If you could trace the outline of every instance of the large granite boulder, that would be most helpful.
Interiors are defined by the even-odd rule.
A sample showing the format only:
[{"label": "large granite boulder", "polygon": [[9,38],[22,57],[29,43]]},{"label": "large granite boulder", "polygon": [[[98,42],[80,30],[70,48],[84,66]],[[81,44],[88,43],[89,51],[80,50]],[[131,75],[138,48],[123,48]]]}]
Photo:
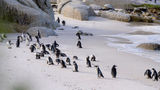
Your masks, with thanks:
[{"label": "large granite boulder", "polygon": [[140,48],[148,50],[160,50],[160,44],[156,43],[143,43],[139,45],[138,44],[137,48]]},{"label": "large granite boulder", "polygon": [[94,4],[90,4],[89,6],[94,10],[98,10],[102,9],[102,7],[98,5]]},{"label": "large granite boulder", "polygon": [[29,28],[36,27],[44,27],[52,29],[55,29],[57,24],[56,23],[54,19],[54,13],[53,11],[49,0],[0,0],[0,17],[9,21],[9,22],[13,22],[19,24],[17,25],[26,27],[25,30],[20,30],[19,32],[27,31]]},{"label": "large granite boulder", "polygon": [[107,18],[115,20],[127,22],[131,21],[131,18],[129,14],[127,14],[120,12],[110,10],[108,11],[100,11],[99,14],[101,17]]},{"label": "large granite boulder", "polygon": [[64,0],[58,4],[58,12],[63,15],[67,17],[68,17],[80,20],[88,20],[89,16],[94,16],[95,14],[93,10],[90,6],[88,6],[80,0]]},{"label": "large granite boulder", "polygon": [[50,0],[50,2],[56,4],[57,2],[57,0]]}]

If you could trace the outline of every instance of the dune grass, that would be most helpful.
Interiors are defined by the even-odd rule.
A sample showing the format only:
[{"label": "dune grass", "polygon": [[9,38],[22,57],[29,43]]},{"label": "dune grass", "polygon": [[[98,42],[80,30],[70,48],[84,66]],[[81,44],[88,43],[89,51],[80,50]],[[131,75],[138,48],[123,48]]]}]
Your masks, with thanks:
[{"label": "dune grass", "polygon": [[13,33],[14,32],[13,23],[11,23],[7,21],[0,19],[0,33]]},{"label": "dune grass", "polygon": [[143,4],[139,5],[132,4],[133,7],[140,7],[153,8],[160,9],[160,5],[147,4]]}]

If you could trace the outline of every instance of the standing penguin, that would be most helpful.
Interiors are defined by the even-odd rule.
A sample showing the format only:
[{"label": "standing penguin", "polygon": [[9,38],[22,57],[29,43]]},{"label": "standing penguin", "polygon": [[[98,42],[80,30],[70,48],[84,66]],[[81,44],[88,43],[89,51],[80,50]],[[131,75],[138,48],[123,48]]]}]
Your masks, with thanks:
[{"label": "standing penguin", "polygon": [[60,23],[60,18],[58,17],[56,21],[59,23]]},{"label": "standing penguin", "polygon": [[160,72],[159,70],[158,74],[159,80],[160,78]]},{"label": "standing penguin", "polygon": [[66,68],[66,65],[64,61],[62,59],[61,61],[61,68]]},{"label": "standing penguin", "polygon": [[66,23],[63,19],[62,24],[64,27],[66,24]]},{"label": "standing penguin", "polygon": [[45,54],[49,54],[49,53],[46,49],[45,45],[43,43],[42,45],[42,52]]},{"label": "standing penguin", "polygon": [[69,56],[68,58],[67,56],[66,61],[68,64],[69,65],[71,65],[70,60]]},{"label": "standing penguin", "polygon": [[37,35],[38,33],[38,38],[41,38],[41,34],[39,30],[38,29]]},{"label": "standing penguin", "polygon": [[81,36],[80,32],[77,32],[76,35],[77,36],[80,41],[81,39],[81,37],[80,34]]},{"label": "standing penguin", "polygon": [[57,57],[55,61],[58,63],[56,64],[58,64],[62,61],[58,58]]},{"label": "standing penguin", "polygon": [[96,61],[96,57],[93,55],[91,55],[91,61]]},{"label": "standing penguin", "polygon": [[73,64],[74,68],[73,72],[78,72],[78,66],[76,62],[77,61],[73,61]]},{"label": "standing penguin", "polygon": [[148,79],[152,79],[151,74],[152,76],[152,74],[151,70],[147,69],[144,74],[145,77],[146,75]]},{"label": "standing penguin", "polygon": [[36,55],[36,59],[40,59],[41,57],[40,58],[40,53],[37,52]]},{"label": "standing penguin", "polygon": [[24,33],[21,34],[23,35],[21,35],[23,39],[23,41],[26,41],[26,37]]},{"label": "standing penguin", "polygon": [[54,65],[53,61],[51,57],[48,57],[48,59],[47,64],[50,65]]},{"label": "standing penguin", "polygon": [[37,41],[37,43],[40,43],[39,38],[39,36],[35,36],[35,37]]},{"label": "standing penguin", "polygon": [[18,35],[16,43],[16,47],[19,47],[20,45],[20,37]]},{"label": "standing penguin", "polygon": [[53,45],[55,48],[59,46],[59,45],[55,40],[53,44]]},{"label": "standing penguin", "polygon": [[21,43],[22,41],[23,43],[23,37],[22,36],[18,36]]},{"label": "standing penguin", "polygon": [[111,70],[111,74],[113,78],[116,78],[117,74],[117,72],[116,67],[118,66],[114,65],[113,66]]},{"label": "standing penguin", "polygon": [[60,51],[57,47],[55,51],[56,57],[57,58],[61,57],[60,56],[61,51]]},{"label": "standing penguin", "polygon": [[56,47],[60,46],[59,45],[55,40],[51,47],[51,52],[52,50],[54,54],[56,51]]},{"label": "standing penguin", "polygon": [[87,67],[91,67],[91,61],[89,59],[89,55],[86,59],[86,61]]},{"label": "standing penguin", "polygon": [[36,49],[34,45],[31,45],[29,49],[30,49],[31,52],[34,52]]},{"label": "standing penguin", "polygon": [[82,45],[80,41],[77,42],[77,47],[82,48]]},{"label": "standing penguin", "polygon": [[12,48],[11,45],[11,40],[10,40],[6,43],[9,50],[10,49]]},{"label": "standing penguin", "polygon": [[152,69],[153,71],[152,78],[154,81],[158,81],[158,75],[157,71],[153,68]]},{"label": "standing penguin", "polygon": [[32,36],[28,33],[27,33],[29,40],[32,41]]},{"label": "standing penguin", "polygon": [[28,37],[26,40],[26,46],[29,46],[30,45],[30,41]]},{"label": "standing penguin", "polygon": [[97,70],[97,74],[98,78],[102,78],[100,77],[104,78],[103,74],[100,69],[99,66],[95,66]]}]

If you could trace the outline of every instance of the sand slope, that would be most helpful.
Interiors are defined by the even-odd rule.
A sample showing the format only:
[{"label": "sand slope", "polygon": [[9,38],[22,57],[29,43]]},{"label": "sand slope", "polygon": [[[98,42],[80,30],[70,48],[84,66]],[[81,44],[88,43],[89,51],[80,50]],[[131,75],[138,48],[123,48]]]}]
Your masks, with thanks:
[{"label": "sand slope", "polygon": [[[27,87],[32,90],[108,90],[160,90],[160,82],[155,82],[151,80],[147,80],[143,75],[146,68],[150,68],[154,67],[160,70],[159,63],[153,62],[152,60],[138,56],[118,51],[114,48],[108,47],[106,43],[104,35],[109,35],[130,32],[128,31],[132,28],[126,25],[128,24],[115,21],[99,18],[92,17],[90,22],[86,21],[82,22],[75,20],[67,18],[60,16],[67,22],[67,26],[63,27],[66,29],[64,31],[58,30],[56,32],[60,36],[54,36],[46,38],[41,39],[41,43],[42,42],[46,44],[51,43],[55,40],[60,44],[59,48],[71,58],[73,55],[77,55],[80,60],[76,61],[79,66],[79,72],[72,72],[73,67],[69,66],[65,69],[61,69],[60,65],[56,65],[50,66],[46,64],[46,60],[49,56],[46,56],[40,60],[35,60],[35,53],[30,53],[29,49],[25,45],[25,43],[22,43],[21,47],[17,48],[13,47],[13,49],[8,50],[4,43],[0,43],[0,56],[2,56],[0,59],[0,86],[2,90],[14,90],[11,88],[21,86]],[[99,65],[105,77],[104,79],[98,79],[96,74],[96,70],[94,67],[90,68],[86,68],[85,59],[89,55],[94,54],[97,58],[97,62],[91,63],[94,65]],[[82,44],[84,48],[80,49],[76,47],[77,38],[74,34],[78,31],[71,27],[77,25],[81,28],[80,29],[94,34],[94,37],[88,36],[82,36]],[[115,80],[111,77],[110,70],[113,64],[116,64],[118,67],[118,76]],[[7,37],[15,42],[17,34],[11,34]],[[56,58],[52,53],[50,56],[54,59]]]}]

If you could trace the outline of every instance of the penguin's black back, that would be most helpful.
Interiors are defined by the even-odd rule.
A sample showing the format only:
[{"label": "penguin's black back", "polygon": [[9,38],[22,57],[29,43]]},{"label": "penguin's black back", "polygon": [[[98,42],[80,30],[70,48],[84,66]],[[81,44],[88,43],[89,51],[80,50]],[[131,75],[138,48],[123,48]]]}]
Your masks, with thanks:
[{"label": "penguin's black back", "polygon": [[112,77],[115,78],[116,78],[117,72],[116,68],[113,66],[111,70]]}]

